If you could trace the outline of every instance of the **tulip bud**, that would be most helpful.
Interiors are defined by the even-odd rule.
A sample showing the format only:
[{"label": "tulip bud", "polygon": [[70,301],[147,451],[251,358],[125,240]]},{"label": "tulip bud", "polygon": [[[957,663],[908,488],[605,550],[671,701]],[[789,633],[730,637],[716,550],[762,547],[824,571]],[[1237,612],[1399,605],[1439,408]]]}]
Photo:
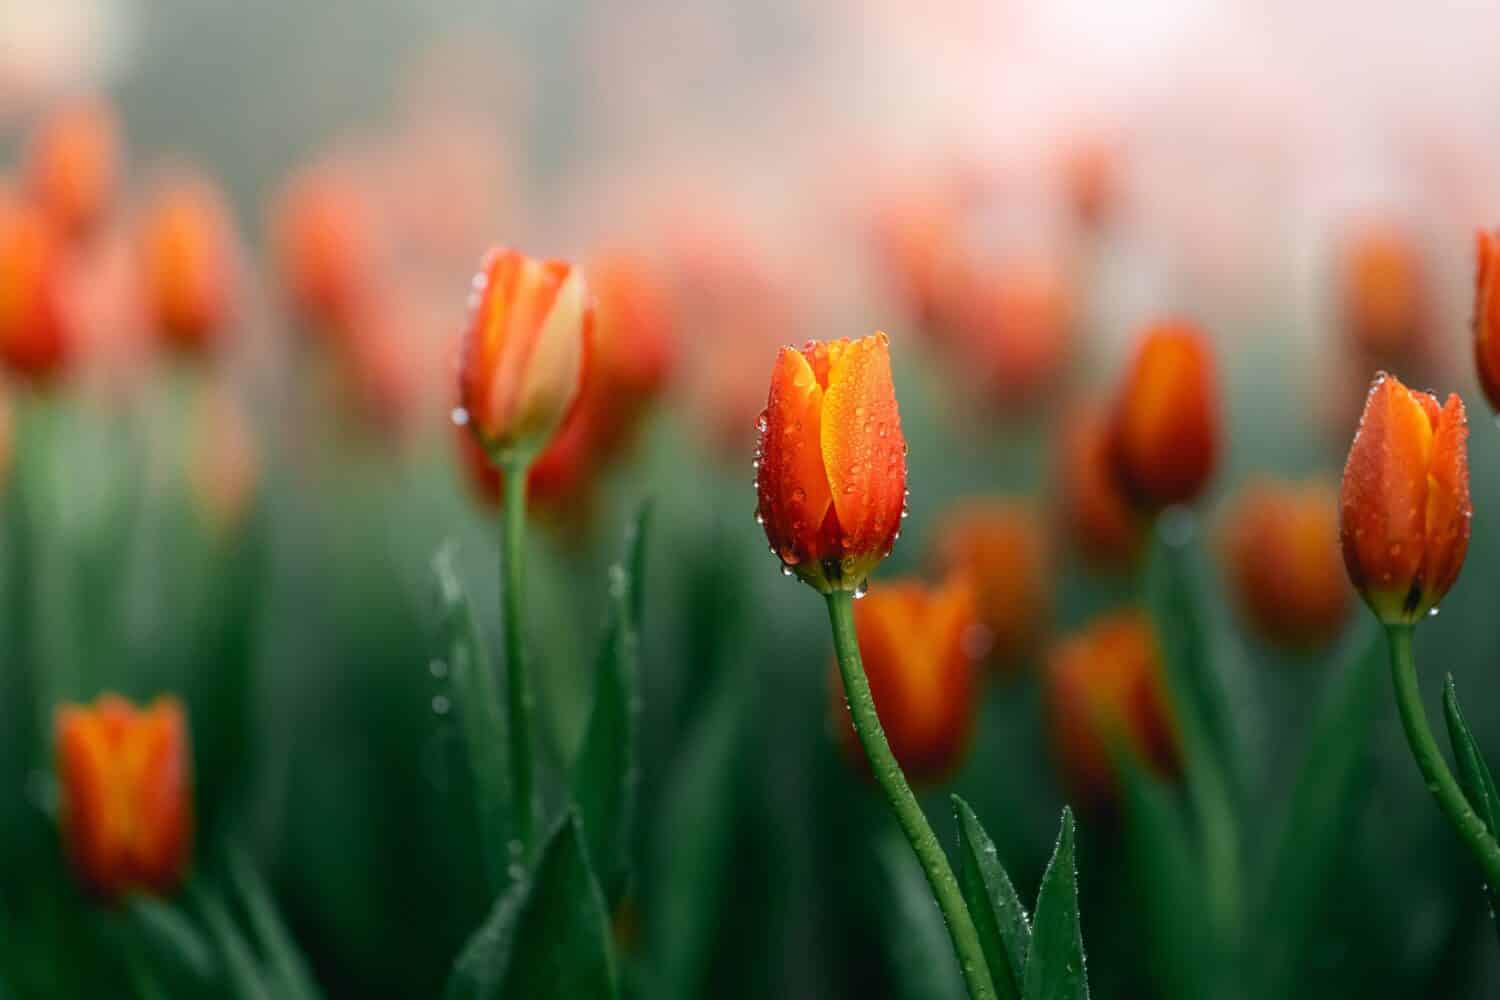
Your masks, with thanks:
[{"label": "tulip bud", "polygon": [[179,884],[189,863],[192,836],[191,767],[188,730],[182,705],[173,697],[160,698],[142,710],[117,695],[103,695],[92,705],[63,705],[56,715],[57,766],[61,795],[61,826],[67,851],[80,879],[94,892],[111,901],[134,889],[165,893]]},{"label": "tulip bud", "polygon": [[782,566],[824,594],[839,589],[858,591],[877,564],[889,553],[900,530],[906,498],[906,452],[892,379],[888,337],[881,332],[853,341],[810,342],[801,349],[781,347],[773,372],[767,406],[761,415],[756,456],[757,518]]},{"label": "tulip bud", "polygon": [[319,167],[296,176],[276,202],[272,221],[273,241],[280,278],[301,320],[324,331],[341,331],[349,325],[364,297],[375,241],[373,211],[356,179],[332,167]]},{"label": "tulip bud", "polygon": [[66,261],[62,239],[50,217],[32,203],[0,191],[0,355],[13,372],[38,381],[57,375],[69,357],[72,339],[62,300]]},{"label": "tulip bud", "polygon": [[1473,318],[1476,370],[1481,387],[1492,409],[1500,413],[1500,233],[1481,231],[1477,235],[1477,268],[1475,301]]},{"label": "tulip bud", "polygon": [[1145,536],[1144,525],[1123,494],[1115,476],[1109,453],[1109,431],[1106,415],[1098,408],[1084,406],[1064,419],[1056,450],[1056,491],[1064,535],[1089,564],[1101,569],[1118,570],[1128,568],[1140,553]]},{"label": "tulip bud", "polygon": [[1119,200],[1119,150],[1102,136],[1077,140],[1064,150],[1060,166],[1066,197],[1074,217],[1080,226],[1092,230],[1101,227],[1112,215]]},{"label": "tulip bud", "polygon": [[230,321],[234,269],[232,227],[221,192],[204,177],[185,176],[174,179],[159,187],[146,209],[141,228],[142,271],[146,300],[161,340],[168,346],[189,352],[202,352],[210,347]]},{"label": "tulip bud", "polygon": [[1430,326],[1428,280],[1420,250],[1410,233],[1395,225],[1382,223],[1368,226],[1356,233],[1344,248],[1341,264],[1340,306],[1346,335],[1355,346],[1377,358],[1405,360],[1421,350]]},{"label": "tulip bud", "polygon": [[[908,580],[889,582],[854,605],[854,619],[863,663],[879,718],[893,752],[910,781],[936,784],[958,768],[968,744],[977,708],[975,664],[971,646],[977,620],[973,588],[967,579],[955,576],[939,588]],[[850,719],[836,662],[831,675],[831,707],[846,755],[858,767],[867,768],[866,759]]]},{"label": "tulip bud", "polygon": [[1010,671],[1020,666],[1036,640],[1048,610],[1050,577],[1044,527],[1034,508],[1020,502],[976,501],[962,504],[940,517],[935,550],[938,564],[947,572],[962,574],[976,586],[979,618],[992,664]]},{"label": "tulip bud", "polygon": [[581,270],[563,261],[539,261],[509,250],[493,250],[475,280],[470,325],[465,337],[460,372],[460,400],[469,425],[492,455],[534,456],[559,428],[579,391],[594,313]]},{"label": "tulip bud", "polygon": [[600,370],[607,373],[616,390],[635,400],[645,400],[659,393],[670,377],[677,358],[672,326],[672,303],[664,287],[643,259],[617,252],[594,261],[589,268],[590,283],[596,298],[595,346]]},{"label": "tulip bud", "polygon": [[1086,630],[1059,644],[1049,657],[1044,682],[1049,727],[1064,779],[1075,797],[1082,805],[1100,805],[1112,799],[1118,787],[1111,751],[1113,741],[1159,775],[1170,777],[1177,773],[1179,758],[1178,739],[1166,696],[1158,646],[1149,620],[1137,611],[1116,612],[1095,621]]},{"label": "tulip bud", "polygon": [[1380,374],[1372,386],[1345,466],[1340,503],[1343,558],[1351,581],[1380,620],[1388,625],[1413,623],[1435,607],[1457,579],[1464,559],[1471,531],[1466,415],[1461,398],[1452,393],[1441,408],[1433,395],[1408,389],[1396,377]]},{"label": "tulip bud", "polygon": [[1184,322],[1160,323],[1148,329],[1141,338],[1112,415],[1110,447],[1116,474],[1125,492],[1137,506],[1150,511],[1190,501],[1200,495],[1215,467],[1219,443],[1219,417],[1215,362],[1206,337],[1195,327]]},{"label": "tulip bud", "polygon": [[961,293],[967,307],[955,310],[969,351],[966,361],[974,367],[985,382],[984,388],[1000,405],[1014,407],[1038,401],[1057,384],[1069,360],[1075,311],[1074,297],[1062,269],[1041,263],[1013,265],[974,280]]},{"label": "tulip bud", "polygon": [[1267,638],[1284,645],[1301,647],[1316,646],[1334,638],[1347,619],[1350,593],[1338,550],[1337,497],[1331,484],[1320,481],[1299,485],[1266,481],[1249,485],[1237,498],[1227,517],[1224,552],[1229,579],[1246,619]]},{"label": "tulip bud", "polygon": [[81,101],[58,110],[42,123],[30,141],[25,168],[27,186],[31,195],[51,216],[61,231],[72,238],[95,229],[107,209],[114,190],[119,156],[117,122],[108,106],[98,101]]}]

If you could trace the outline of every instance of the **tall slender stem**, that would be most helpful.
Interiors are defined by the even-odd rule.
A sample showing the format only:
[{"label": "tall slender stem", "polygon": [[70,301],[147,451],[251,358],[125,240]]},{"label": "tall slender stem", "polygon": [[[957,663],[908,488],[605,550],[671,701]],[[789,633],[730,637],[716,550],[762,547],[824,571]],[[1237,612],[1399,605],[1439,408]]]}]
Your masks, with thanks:
[{"label": "tall slender stem", "polygon": [[507,683],[508,725],[512,779],[515,807],[515,832],[524,858],[530,860],[534,839],[533,697],[523,647],[524,546],[525,536],[527,461],[513,461],[503,464],[504,496],[502,515],[502,614]]},{"label": "tall slender stem", "polygon": [[900,768],[881,726],[862,662],[853,619],[851,593],[838,589],[826,595],[837,657],[853,723],[873,772],[923,869],[945,920],[971,1000],[994,1000],[996,993],[974,923],[948,860]]},{"label": "tall slender stem", "polygon": [[1490,886],[1500,886],[1500,846],[1470,804],[1451,772],[1436,742],[1427,720],[1421,701],[1412,646],[1413,625],[1394,625],[1387,627],[1392,674],[1397,702],[1409,745],[1430,790],[1456,830],[1466,842],[1479,863]]}]

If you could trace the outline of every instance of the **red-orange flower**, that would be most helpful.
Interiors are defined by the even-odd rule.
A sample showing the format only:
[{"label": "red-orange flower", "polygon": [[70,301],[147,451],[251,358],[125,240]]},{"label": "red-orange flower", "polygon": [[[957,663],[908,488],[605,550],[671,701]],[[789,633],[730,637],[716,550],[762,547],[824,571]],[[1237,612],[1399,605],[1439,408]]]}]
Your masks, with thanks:
[{"label": "red-orange flower", "polygon": [[810,342],[800,350],[784,346],[778,353],[766,408],[760,420],[757,453],[757,513],[772,548],[784,565],[822,592],[857,589],[890,550],[899,532],[906,496],[906,452],[892,379],[888,338],[880,332],[854,341]]},{"label": "red-orange flower", "polygon": [[1110,613],[1056,647],[1049,658],[1044,683],[1050,733],[1064,779],[1080,805],[1099,805],[1111,800],[1118,786],[1110,748],[1114,740],[1163,777],[1175,774],[1179,759],[1178,739],[1167,699],[1157,643],[1149,620],[1136,610]]},{"label": "red-orange flower", "polygon": [[[976,620],[975,597],[969,580],[959,576],[936,588],[911,580],[891,581],[854,606],[854,619],[863,663],[879,718],[893,752],[910,780],[921,783],[939,782],[960,765],[972,730],[977,706],[975,662],[970,647]],[[850,718],[836,663],[832,671],[831,706],[847,757],[859,767],[868,767]]]},{"label": "red-orange flower", "polygon": [[322,331],[341,331],[350,323],[366,291],[374,255],[375,233],[374,210],[356,179],[329,165],[305,170],[291,180],[273,208],[272,237],[280,278],[300,319]]},{"label": "red-orange flower", "polygon": [[59,108],[42,122],[30,140],[25,167],[26,183],[31,196],[52,216],[59,229],[71,237],[93,230],[107,210],[114,191],[119,158],[117,122],[109,106],[100,101],[84,100]]},{"label": "red-orange flower", "polygon": [[1035,509],[1020,501],[969,501],[942,515],[934,548],[938,564],[946,570],[967,577],[976,587],[980,623],[988,633],[985,637],[992,664],[1008,671],[1019,666],[1032,648],[1042,628],[1050,603],[1050,571],[1045,528]]},{"label": "red-orange flower", "polygon": [[1246,619],[1268,639],[1290,646],[1312,646],[1331,640],[1346,622],[1351,596],[1341,561],[1338,538],[1336,493],[1331,483],[1319,480],[1301,484],[1261,481],[1250,484],[1239,495],[1227,516],[1223,548],[1227,573]]},{"label": "red-orange flower", "polygon": [[1108,420],[1102,408],[1085,405],[1070,413],[1063,421],[1056,448],[1055,490],[1064,536],[1089,564],[1102,569],[1117,570],[1129,567],[1140,552],[1145,535],[1143,523],[1128,502],[1117,481],[1110,457]]},{"label": "red-orange flower", "polygon": [[1111,424],[1111,455],[1120,484],[1134,503],[1148,511],[1190,501],[1200,495],[1216,465],[1219,446],[1219,403],[1215,361],[1206,337],[1193,324],[1169,321],[1149,327],[1142,336],[1116,402]]},{"label": "red-orange flower", "polygon": [[205,177],[181,174],[160,185],[146,208],[140,231],[144,296],[159,336],[168,347],[198,353],[210,348],[230,322],[235,271],[232,223],[221,192]]},{"label": "red-orange flower", "polygon": [[1394,377],[1382,374],[1374,381],[1345,466],[1340,503],[1342,550],[1350,579],[1380,620],[1386,624],[1413,623],[1435,606],[1458,578],[1466,552],[1471,529],[1466,414],[1461,398],[1452,393],[1441,408],[1432,394],[1410,390]]},{"label": "red-orange flower", "polygon": [[614,390],[633,400],[647,400],[660,392],[670,378],[676,362],[676,345],[673,334],[673,304],[667,289],[646,262],[633,254],[618,252],[595,258],[587,269],[596,304],[595,355]]},{"label": "red-orange flower", "polygon": [[63,243],[52,218],[34,204],[0,190],[0,355],[15,373],[34,379],[45,379],[58,373],[68,359],[73,342],[62,300],[62,290],[67,262]]},{"label": "red-orange flower", "polygon": [[190,860],[193,823],[191,793],[189,734],[183,708],[175,698],[163,697],[141,710],[117,695],[103,695],[92,705],[64,705],[58,710],[55,723],[63,837],[71,860],[81,880],[96,894],[112,900],[131,890],[167,892],[180,882]]},{"label": "red-orange flower", "polygon": [[539,261],[510,250],[492,250],[475,280],[471,321],[464,339],[460,376],[460,400],[469,424],[490,452],[532,457],[557,431],[579,391],[594,314],[582,272],[564,261]]},{"label": "red-orange flower", "polygon": [[1477,271],[1473,320],[1476,370],[1481,387],[1492,409],[1500,412],[1500,233],[1480,230],[1477,235]]},{"label": "red-orange flower", "polygon": [[1074,297],[1062,270],[1038,262],[1009,265],[984,276],[975,275],[960,292],[965,302],[951,311],[956,314],[969,350],[965,362],[976,366],[986,388],[1000,404],[1010,406],[1032,402],[1055,385],[1069,361],[1075,312]]},{"label": "red-orange flower", "polygon": [[1100,137],[1077,141],[1064,150],[1060,167],[1067,200],[1075,218],[1083,227],[1094,229],[1106,222],[1119,201],[1119,152],[1114,144]]},{"label": "red-orange flower", "polygon": [[1375,224],[1364,227],[1352,237],[1342,252],[1340,283],[1340,304],[1344,329],[1354,345],[1381,359],[1403,359],[1423,350],[1430,326],[1430,293],[1423,259],[1412,235],[1394,224]]}]

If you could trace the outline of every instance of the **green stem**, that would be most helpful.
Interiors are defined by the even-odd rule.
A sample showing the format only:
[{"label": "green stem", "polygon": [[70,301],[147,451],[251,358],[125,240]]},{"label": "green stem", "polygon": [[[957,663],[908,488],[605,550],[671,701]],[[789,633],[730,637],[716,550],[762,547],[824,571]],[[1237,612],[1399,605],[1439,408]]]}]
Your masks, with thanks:
[{"label": "green stem", "polygon": [[873,772],[923,869],[943,915],[971,1000],[994,1000],[996,992],[974,924],[948,860],[909,785],[889,745],[880,722],[862,663],[853,618],[851,593],[837,589],[826,595],[836,652],[851,717]]},{"label": "green stem", "polygon": [[1412,646],[1413,625],[1392,625],[1387,627],[1392,675],[1397,703],[1409,745],[1430,790],[1460,836],[1465,840],[1481,867],[1490,886],[1500,886],[1500,846],[1470,804],[1451,772],[1433,736],[1422,705]]},{"label": "green stem", "polygon": [[530,860],[534,839],[534,817],[533,698],[523,651],[522,624],[527,461],[514,461],[503,464],[504,496],[502,515],[502,614],[507,683],[508,726],[515,809],[515,830],[523,858]]}]

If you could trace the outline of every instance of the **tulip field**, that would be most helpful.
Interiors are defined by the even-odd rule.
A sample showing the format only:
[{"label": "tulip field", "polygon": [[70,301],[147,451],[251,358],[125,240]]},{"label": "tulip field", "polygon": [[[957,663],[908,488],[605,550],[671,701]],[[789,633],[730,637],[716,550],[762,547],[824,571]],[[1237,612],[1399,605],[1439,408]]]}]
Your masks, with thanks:
[{"label": "tulip field", "polygon": [[0,9],[0,998],[603,1000],[1238,1000],[1500,996],[1500,617],[1500,144],[1498,12],[1399,4],[1296,12],[1238,0],[1106,9],[1066,3],[566,3],[185,4],[174,0],[59,0]]}]

